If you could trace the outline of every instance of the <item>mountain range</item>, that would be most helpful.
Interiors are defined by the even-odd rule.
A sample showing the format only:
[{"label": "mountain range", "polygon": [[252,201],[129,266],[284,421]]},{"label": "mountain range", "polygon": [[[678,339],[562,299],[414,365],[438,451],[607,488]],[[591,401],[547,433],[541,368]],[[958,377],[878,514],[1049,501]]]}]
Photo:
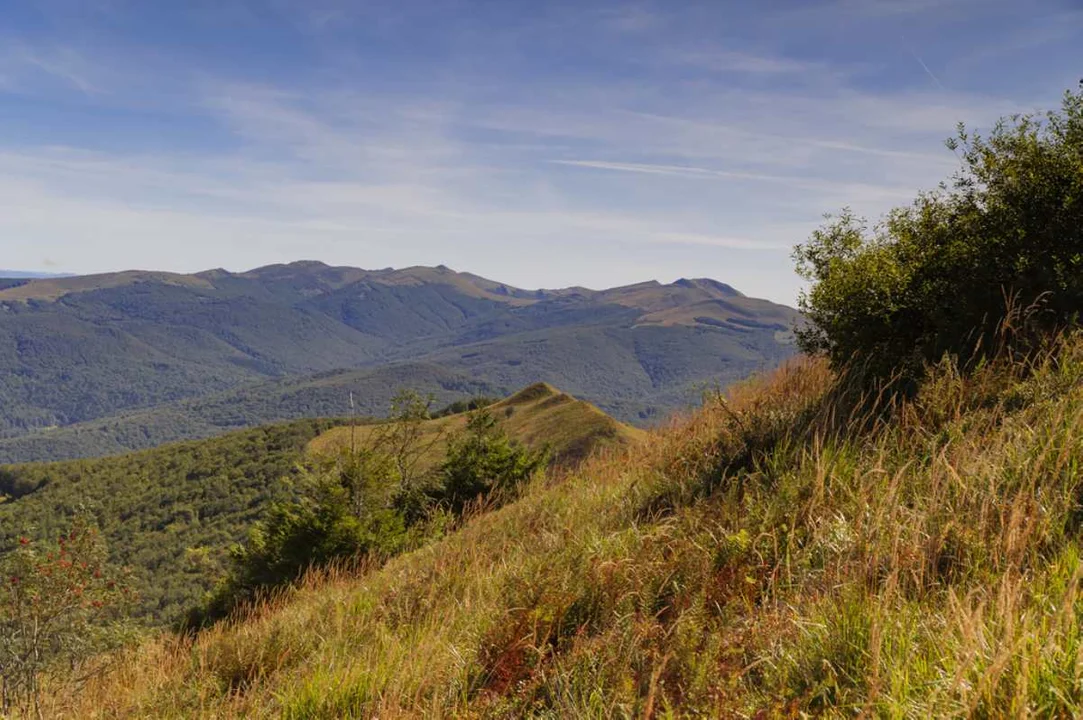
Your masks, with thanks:
[{"label": "mountain range", "polygon": [[9,278],[0,281],[0,462],[72,458],[120,452],[288,418],[346,415],[351,391],[361,414],[379,415],[400,386],[433,393],[438,404],[476,394],[501,395],[535,382],[548,382],[596,405],[621,420],[641,425],[696,400],[706,385],[723,385],[774,365],[794,352],[792,330],[801,317],[793,308],[746,296],[727,284],[707,279],[682,279],[668,285],[654,281],[599,291],[576,287],[554,290],[525,290],[442,266],[371,270],[305,261],[236,273],[218,269],[189,275],[144,271],[58,278]]},{"label": "mountain range", "polygon": [[34,271],[27,271],[0,269],[0,278],[11,279],[32,279],[53,278],[70,277],[70,275],[61,273],[53,273]]}]

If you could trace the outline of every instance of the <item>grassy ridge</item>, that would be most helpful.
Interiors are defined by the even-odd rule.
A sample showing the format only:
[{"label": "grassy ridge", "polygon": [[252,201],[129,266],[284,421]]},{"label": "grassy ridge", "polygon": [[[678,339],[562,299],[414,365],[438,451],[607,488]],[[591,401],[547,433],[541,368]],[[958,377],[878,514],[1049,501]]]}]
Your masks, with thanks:
[{"label": "grassy ridge", "polygon": [[[537,383],[488,407],[508,435],[532,449],[549,448],[556,463],[568,465],[580,461],[602,444],[629,442],[643,438],[644,431],[620,423],[588,403],[578,400],[546,383]],[[424,435],[421,442],[428,447],[428,465],[433,465],[444,457],[447,438],[466,428],[467,414],[458,414],[427,421],[422,428]],[[356,443],[363,444],[372,431],[372,426],[349,427],[342,426],[329,429],[312,440],[307,447],[311,453],[326,453],[350,446],[351,436]]]},{"label": "grassy ridge", "polygon": [[852,418],[847,407],[829,401],[834,380],[824,364],[804,361],[750,384],[631,447],[610,450],[569,476],[540,482],[520,502],[474,520],[459,532],[368,574],[330,573],[242,618],[187,641],[166,637],[134,650],[77,698],[56,692],[57,708],[79,717],[126,715],[166,717],[590,717],[872,715],[897,717],[1033,715],[1071,717],[1083,712],[1083,609],[1079,497],[1083,480],[1083,340],[1076,337],[1032,367],[992,364],[966,379],[945,365],[916,398],[885,413]]}]

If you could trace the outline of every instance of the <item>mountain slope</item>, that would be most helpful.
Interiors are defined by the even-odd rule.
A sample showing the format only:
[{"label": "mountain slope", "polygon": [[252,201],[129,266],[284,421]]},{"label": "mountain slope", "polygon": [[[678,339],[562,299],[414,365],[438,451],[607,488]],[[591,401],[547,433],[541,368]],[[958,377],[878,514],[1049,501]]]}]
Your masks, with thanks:
[{"label": "mountain slope", "polygon": [[847,408],[831,401],[834,379],[823,362],[803,362],[751,384],[613,457],[596,458],[562,483],[540,482],[513,505],[480,517],[441,541],[359,576],[335,573],[187,642],[164,637],[135,650],[77,699],[74,711],[112,716],[361,718],[366,717],[1006,717],[1079,717],[1083,710],[1079,649],[1083,644],[1083,560],[1078,499],[1083,487],[1083,339],[1075,337],[1057,355],[1022,367],[997,361],[967,376],[954,367],[940,367],[917,396],[889,413],[874,408],[875,423],[846,422]]},{"label": "mountain slope", "polygon": [[[442,267],[373,271],[302,262],[238,273],[216,270],[190,275],[137,271],[91,276],[4,281],[0,295],[0,438],[34,435],[33,446],[46,449],[53,437],[34,433],[159,406],[169,416],[177,403],[274,379],[295,378],[349,368],[374,368],[391,363],[435,364],[477,382],[507,389],[545,380],[629,421],[641,422],[696,400],[701,384],[728,384],[754,370],[772,367],[793,352],[790,331],[799,318],[795,310],[742,295],[729,286],[711,280],[682,280],[667,286],[654,282],[602,291],[575,289],[527,291]],[[200,417],[191,425],[196,436],[216,421]],[[288,407],[277,417],[258,416],[257,421],[297,417]]]}]

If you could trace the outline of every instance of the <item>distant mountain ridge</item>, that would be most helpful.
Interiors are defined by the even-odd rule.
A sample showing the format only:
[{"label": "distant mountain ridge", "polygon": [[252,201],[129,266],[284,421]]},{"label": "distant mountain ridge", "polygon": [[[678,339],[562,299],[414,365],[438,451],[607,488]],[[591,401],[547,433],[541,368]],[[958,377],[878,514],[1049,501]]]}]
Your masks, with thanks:
[{"label": "distant mountain ridge", "polygon": [[[316,414],[328,409],[328,386],[302,380],[309,375],[366,370],[337,385],[333,392],[373,394],[373,370],[387,366],[437,367],[454,377],[453,385],[509,390],[542,381],[561,387],[625,421],[642,423],[694,400],[704,385],[727,383],[778,363],[793,352],[791,331],[800,316],[793,308],[746,296],[727,284],[707,279],[683,279],[667,285],[654,281],[604,290],[581,288],[526,290],[442,266],[371,270],[305,261],[235,273],[218,269],[188,275],[153,271],[129,271],[100,275],[0,281],[0,440],[0,462],[99,454],[216,432],[222,423],[198,416],[198,400],[244,388],[251,392],[234,419],[242,425]],[[97,443],[90,434],[74,444],[60,441],[65,427],[102,422],[116,416],[126,441]],[[441,392],[442,382],[425,369],[413,384],[409,373],[396,375],[396,382]],[[130,418],[141,411],[153,414],[142,427]],[[175,419],[173,431],[162,431],[164,413]],[[280,382],[294,383],[293,391],[283,391]],[[176,403],[185,403],[180,420]]]},{"label": "distant mountain ridge", "polygon": [[167,443],[207,438],[230,431],[296,418],[344,418],[350,414],[349,400],[352,392],[357,418],[382,418],[399,388],[412,387],[432,398],[434,407],[439,408],[465,397],[493,397],[506,395],[509,391],[432,364],[420,363],[394,363],[370,368],[331,371],[311,376],[281,378],[189,399],[119,413],[66,426],[0,439],[0,464],[53,461],[119,454],[151,448]]},{"label": "distant mountain ridge", "polygon": [[63,273],[55,273],[35,271],[30,271],[10,270],[0,269],[0,280],[7,279],[41,279],[54,278],[71,277],[71,274]]}]

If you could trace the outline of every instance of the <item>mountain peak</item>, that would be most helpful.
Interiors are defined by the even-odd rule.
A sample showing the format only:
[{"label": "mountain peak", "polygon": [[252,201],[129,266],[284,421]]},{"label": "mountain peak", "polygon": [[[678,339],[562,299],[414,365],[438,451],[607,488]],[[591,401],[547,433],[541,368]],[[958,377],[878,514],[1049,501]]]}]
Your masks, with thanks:
[{"label": "mountain peak", "polygon": [[708,278],[681,278],[671,284],[674,286],[689,289],[694,289],[703,290],[714,294],[718,294],[729,297],[744,297],[744,294],[727,284]]},{"label": "mountain peak", "polygon": [[258,277],[261,276],[281,274],[285,272],[295,272],[318,271],[330,269],[330,266],[320,261],[310,260],[299,260],[287,263],[277,263],[256,267],[241,273],[241,275]]},{"label": "mountain peak", "polygon": [[536,382],[510,396],[503,401],[503,404],[512,405],[526,403],[561,394],[559,390],[547,382]]}]

